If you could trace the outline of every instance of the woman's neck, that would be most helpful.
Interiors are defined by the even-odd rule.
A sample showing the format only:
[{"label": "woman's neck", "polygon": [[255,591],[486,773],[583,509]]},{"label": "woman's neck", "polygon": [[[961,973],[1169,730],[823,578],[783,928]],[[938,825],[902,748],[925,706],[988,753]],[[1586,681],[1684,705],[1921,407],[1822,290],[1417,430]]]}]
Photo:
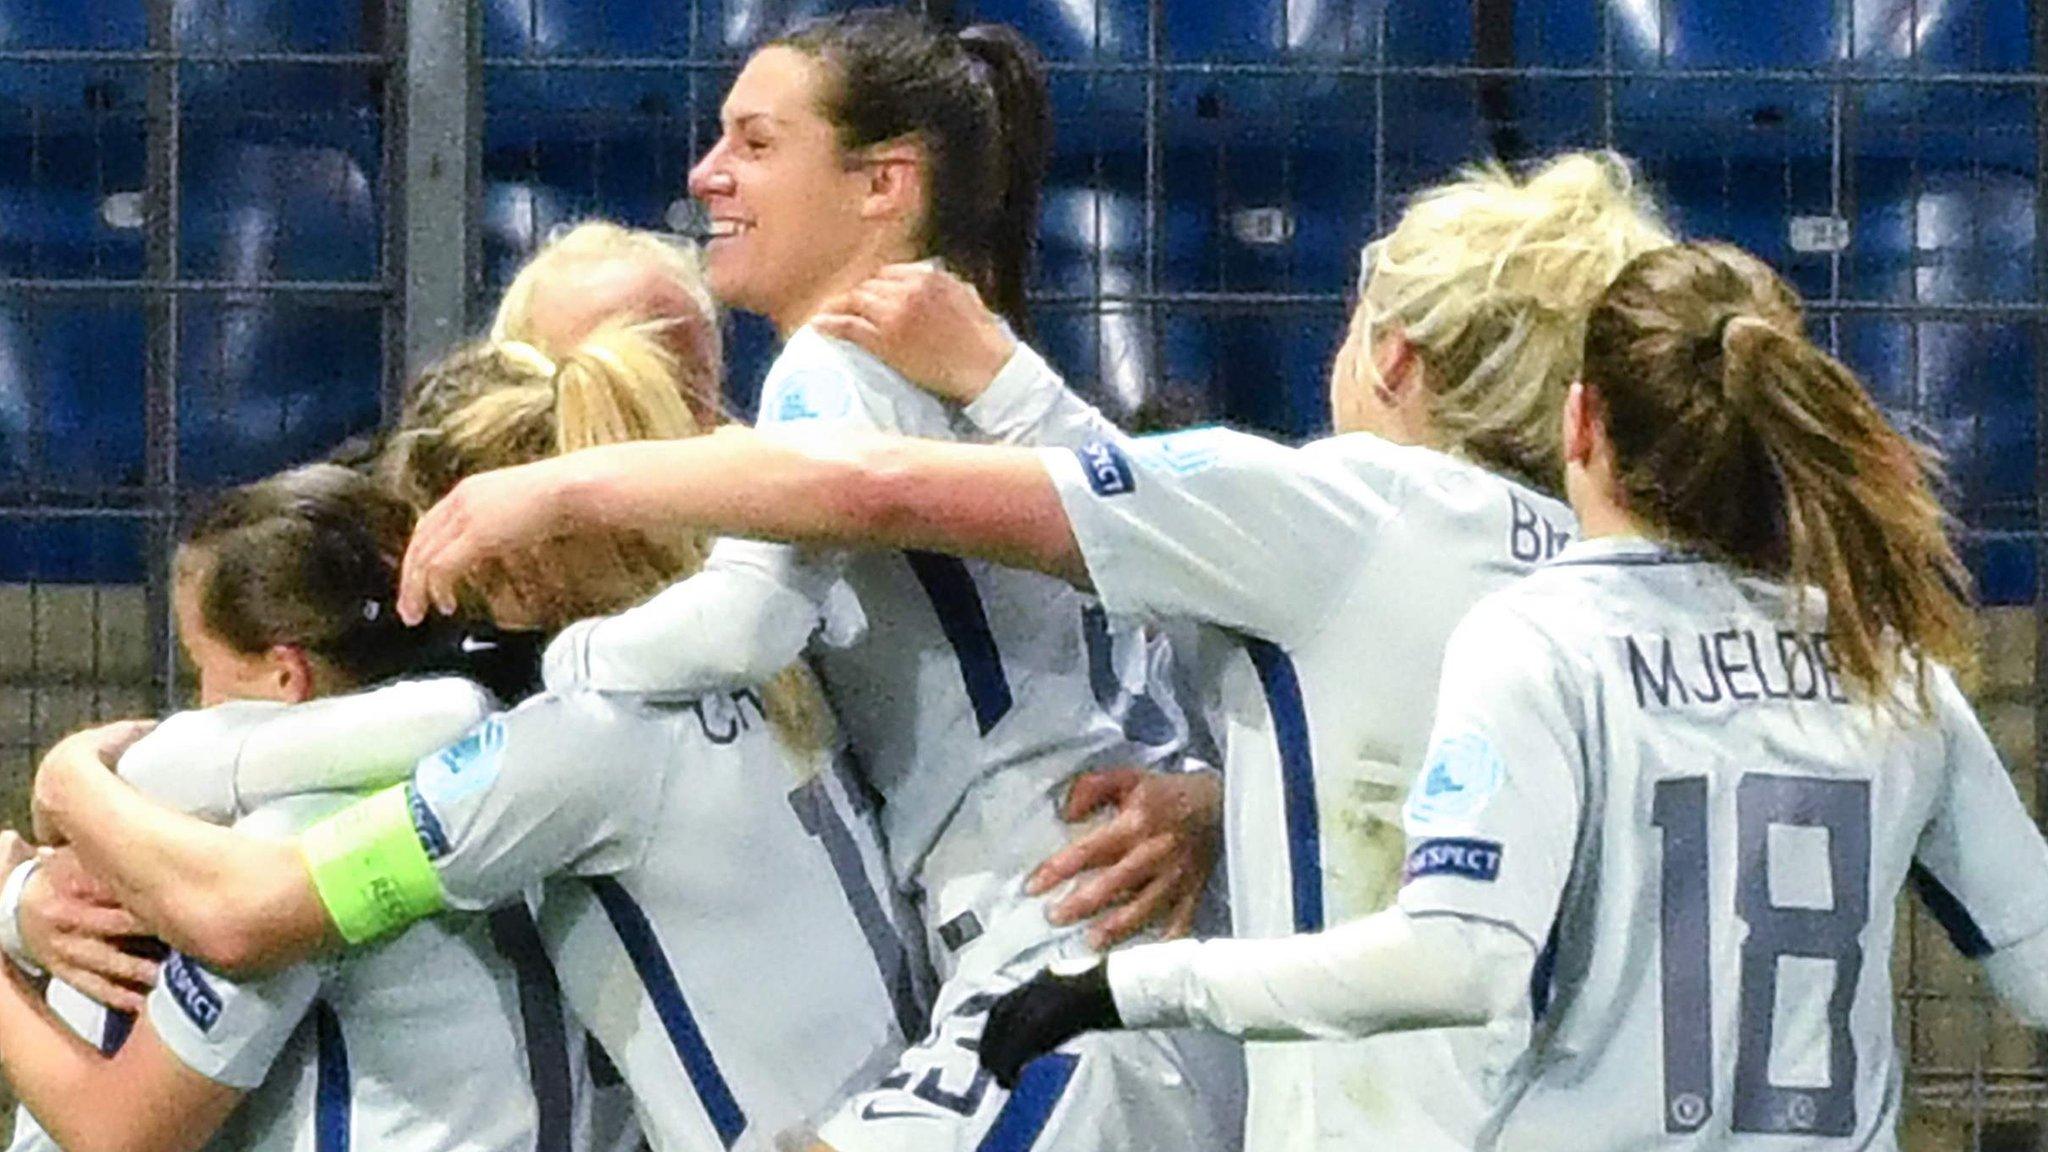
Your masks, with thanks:
[{"label": "woman's neck", "polygon": [[828,301],[868,280],[886,265],[920,259],[919,255],[907,241],[880,237],[860,247],[833,272],[814,281],[785,307],[776,309],[771,317],[780,338],[785,341],[822,309]]}]

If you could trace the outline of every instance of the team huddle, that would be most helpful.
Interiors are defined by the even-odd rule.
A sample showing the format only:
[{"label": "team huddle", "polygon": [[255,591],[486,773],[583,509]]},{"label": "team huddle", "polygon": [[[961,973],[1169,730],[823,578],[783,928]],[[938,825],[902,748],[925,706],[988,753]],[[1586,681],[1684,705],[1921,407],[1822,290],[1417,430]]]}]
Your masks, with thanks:
[{"label": "team huddle", "polygon": [[[176,630],[200,684],[198,709],[74,733],[46,754],[0,896],[0,1073],[20,1100],[13,1149],[571,1152],[750,1149],[887,1150],[1894,1148],[1901,1105],[1889,971],[1897,894],[1910,883],[2013,1012],[2048,1028],[2048,850],[1958,686],[1973,652],[1968,576],[1947,536],[1932,457],[1892,427],[1851,372],[1806,339],[1798,296],[1761,260],[1728,245],[1677,238],[1619,156],[1566,153],[1520,173],[1485,166],[1421,193],[1362,257],[1356,304],[1330,370],[1331,437],[1297,447],[1218,427],[1130,437],[1032,350],[1025,292],[1049,134],[1043,65],[1006,27],[943,32],[907,12],[855,12],[803,24],[754,52],[723,102],[721,135],[689,176],[711,222],[702,246],[593,221],[549,240],[507,289],[489,333],[420,373],[386,431],[225,495],[185,527],[174,563]],[[722,410],[721,309],[764,315],[782,336],[750,430]]]}]

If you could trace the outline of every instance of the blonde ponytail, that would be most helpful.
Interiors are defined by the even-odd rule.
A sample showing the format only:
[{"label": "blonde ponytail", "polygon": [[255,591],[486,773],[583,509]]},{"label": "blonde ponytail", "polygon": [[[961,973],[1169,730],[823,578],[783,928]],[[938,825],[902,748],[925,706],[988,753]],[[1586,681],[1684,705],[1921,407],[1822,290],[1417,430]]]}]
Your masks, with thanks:
[{"label": "blonde ponytail", "polygon": [[694,245],[678,238],[603,221],[585,221],[560,232],[546,243],[521,268],[503,294],[491,327],[490,342],[501,345],[517,341],[550,358],[566,360],[592,333],[579,324],[562,324],[564,310],[588,316],[588,302],[576,294],[594,291],[616,319],[639,324],[673,355],[674,386],[703,422],[718,418],[723,354],[718,308],[705,282],[700,255]]},{"label": "blonde ponytail", "polygon": [[[1367,246],[1362,261],[1360,302],[1352,320],[1352,339],[1364,350],[1385,325],[1397,329],[1418,351],[1431,401],[1431,415],[1446,449],[1546,490],[1562,492],[1563,466],[1559,429],[1564,395],[1579,369],[1586,315],[1621,268],[1637,254],[1671,244],[1672,238],[1627,161],[1614,153],[1567,153],[1519,177],[1496,163],[1466,170],[1452,181],[1418,193],[1391,233]],[[1354,361],[1369,372],[1370,355]]]},{"label": "blonde ponytail", "polygon": [[1622,273],[1588,322],[1585,374],[1600,400],[1624,502],[1657,531],[1726,562],[1825,595],[1829,645],[1847,680],[1867,699],[1887,703],[1901,677],[1912,680],[1916,704],[1925,707],[1927,660],[1968,669],[1974,646],[1969,577],[1947,533],[1935,456],[1893,427],[1849,369],[1807,340],[1796,324],[1796,295],[1758,259],[1727,246],[1690,244],[1643,256]]},{"label": "blonde ponytail", "polygon": [[[380,471],[394,488],[421,509],[446,495],[461,479],[481,472],[528,463],[590,447],[641,440],[686,438],[709,432],[713,426],[686,402],[676,384],[679,366],[657,323],[616,321],[603,324],[557,359],[526,341],[486,342],[458,351],[423,377],[406,412],[413,423],[395,436]],[[701,533],[681,531],[619,534],[576,554],[574,588],[565,588],[554,625],[622,610],[702,568],[709,542]],[[809,668],[800,662],[782,671],[763,688],[763,709],[780,736],[797,752],[814,752],[831,746],[838,737],[823,694]]]}]

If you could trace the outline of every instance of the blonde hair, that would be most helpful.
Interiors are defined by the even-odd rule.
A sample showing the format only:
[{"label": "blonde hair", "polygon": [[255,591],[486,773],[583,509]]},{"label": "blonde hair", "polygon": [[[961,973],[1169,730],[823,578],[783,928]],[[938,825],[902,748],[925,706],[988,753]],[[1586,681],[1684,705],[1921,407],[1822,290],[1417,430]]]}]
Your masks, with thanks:
[{"label": "blonde hair", "polygon": [[1588,320],[1584,377],[1599,401],[1624,505],[1662,535],[1738,567],[1826,595],[1828,646],[1861,696],[1888,705],[1901,678],[1910,675],[1920,709],[1927,706],[1926,656],[1966,671],[1975,655],[1969,576],[1947,534],[1934,455],[1892,427],[1850,370],[1807,340],[1797,323],[1797,296],[1763,261],[1728,245],[1688,244],[1644,255],[1625,268]]},{"label": "blonde hair", "polygon": [[[710,431],[676,388],[677,358],[658,337],[658,325],[612,321],[600,326],[559,360],[523,341],[483,341],[455,351],[422,375],[408,404],[403,425],[379,465],[382,480],[416,508],[425,510],[468,476],[592,447],[638,440],[688,438]],[[574,580],[560,580],[559,599],[547,606],[553,626],[622,610],[701,569],[709,542],[702,533],[677,530],[663,533],[621,533],[601,544],[578,545]],[[837,737],[820,689],[807,667],[799,663],[784,670],[763,689],[763,708],[775,729],[794,748],[805,753],[828,747]]]},{"label": "blonde hair", "polygon": [[724,367],[718,307],[706,283],[699,251],[694,244],[676,237],[598,220],[583,221],[552,236],[528,259],[505,290],[492,321],[489,338],[493,343],[524,342],[552,357],[569,353],[536,318],[535,301],[548,281],[559,278],[569,269],[609,263],[630,264],[655,272],[687,298],[690,306],[685,312],[664,311],[650,301],[624,311],[619,319],[658,324],[664,340],[678,356],[677,381],[685,396],[717,397]]},{"label": "blonde hair", "polygon": [[[1364,352],[1380,325],[1393,324],[1415,348],[1422,362],[1434,423],[1449,450],[1551,492],[1562,491],[1563,469],[1560,423],[1564,394],[1578,374],[1586,315],[1621,268],[1636,255],[1674,241],[1627,161],[1611,152],[1561,154],[1521,177],[1494,163],[1463,171],[1454,181],[1418,193],[1390,234],[1366,246],[1362,259],[1360,301],[1352,317],[1352,337]],[[1357,370],[1372,371],[1372,357],[1360,355]]]}]

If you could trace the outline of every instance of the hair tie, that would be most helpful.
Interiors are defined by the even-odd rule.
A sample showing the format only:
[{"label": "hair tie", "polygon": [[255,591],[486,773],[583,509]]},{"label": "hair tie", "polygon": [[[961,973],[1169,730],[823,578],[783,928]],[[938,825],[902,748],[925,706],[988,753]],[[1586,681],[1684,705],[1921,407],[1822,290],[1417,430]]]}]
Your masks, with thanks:
[{"label": "hair tie", "polygon": [[379,601],[372,599],[364,601],[361,611],[362,619],[366,622],[374,623],[379,619],[382,613],[382,606]]}]

